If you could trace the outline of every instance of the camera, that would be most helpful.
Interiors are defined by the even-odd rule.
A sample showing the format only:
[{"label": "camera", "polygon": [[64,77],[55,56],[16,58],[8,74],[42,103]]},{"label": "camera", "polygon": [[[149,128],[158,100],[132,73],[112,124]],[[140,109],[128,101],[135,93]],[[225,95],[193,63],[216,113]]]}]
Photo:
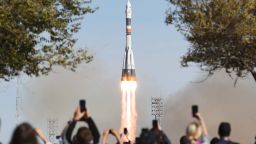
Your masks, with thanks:
[{"label": "camera", "polygon": [[82,112],[86,111],[86,101],[83,99],[84,100],[80,100],[79,105],[80,103],[80,111]]},{"label": "camera", "polygon": [[197,117],[196,114],[197,112],[198,114],[198,105],[192,105],[192,115],[193,117]]}]

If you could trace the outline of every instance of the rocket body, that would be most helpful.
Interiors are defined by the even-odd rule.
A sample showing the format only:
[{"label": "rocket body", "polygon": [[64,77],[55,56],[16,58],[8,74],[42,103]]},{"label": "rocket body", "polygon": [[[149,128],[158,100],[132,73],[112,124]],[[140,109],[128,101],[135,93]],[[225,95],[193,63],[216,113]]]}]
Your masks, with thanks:
[{"label": "rocket body", "polygon": [[135,67],[134,60],[133,52],[131,46],[132,48],[132,39],[131,41],[132,31],[131,22],[132,16],[132,12],[130,0],[128,0],[126,7],[126,45],[124,57],[123,63],[122,74],[121,80],[124,81],[135,81],[136,79]]}]

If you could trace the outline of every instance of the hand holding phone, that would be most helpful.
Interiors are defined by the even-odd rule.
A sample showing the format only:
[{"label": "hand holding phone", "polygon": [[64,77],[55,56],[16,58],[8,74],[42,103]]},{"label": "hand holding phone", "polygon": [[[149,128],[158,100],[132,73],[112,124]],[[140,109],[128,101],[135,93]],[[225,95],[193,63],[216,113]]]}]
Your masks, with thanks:
[{"label": "hand holding phone", "polygon": [[84,100],[80,100],[80,112],[82,112],[86,111],[86,101]]},{"label": "hand holding phone", "polygon": [[109,130],[109,134],[113,134],[112,130],[110,128]]},{"label": "hand holding phone", "polygon": [[124,134],[127,135],[128,133],[128,129],[126,128],[124,128]]},{"label": "hand holding phone", "polygon": [[198,105],[192,105],[192,116],[196,118],[197,118],[196,112],[197,114],[198,112]]}]

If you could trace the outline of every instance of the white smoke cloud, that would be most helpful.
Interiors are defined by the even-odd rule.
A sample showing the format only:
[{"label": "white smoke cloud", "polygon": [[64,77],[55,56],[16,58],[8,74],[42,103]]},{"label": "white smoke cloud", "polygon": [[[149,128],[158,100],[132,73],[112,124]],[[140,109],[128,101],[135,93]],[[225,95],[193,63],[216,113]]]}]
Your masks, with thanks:
[{"label": "white smoke cloud", "polygon": [[255,105],[256,99],[255,94],[256,86],[255,82],[251,76],[243,80],[239,80],[237,85],[234,88],[234,81],[224,73],[217,73],[211,77],[207,80],[201,83],[192,83],[188,84],[186,88],[173,95],[170,96],[166,103],[166,108],[164,121],[163,126],[166,132],[170,137],[174,143],[178,143],[181,136],[185,134],[185,130],[186,126],[189,122],[193,121],[191,114],[191,105],[195,104],[199,104],[199,110],[204,117],[211,137],[219,136],[217,134],[218,127],[220,122],[225,121],[230,122],[232,127],[232,131],[231,138],[243,144],[250,143],[254,143],[254,138],[256,134],[256,129],[255,125],[256,117]]},{"label": "white smoke cloud", "polygon": [[[120,78],[118,74],[122,72],[117,70],[115,74],[110,74],[106,64],[96,59],[91,63],[80,67],[75,73],[58,68],[49,76],[32,79],[22,85],[24,114],[25,118],[35,126],[41,128],[46,134],[47,130],[47,118],[58,118],[59,122],[59,127],[58,131],[59,133],[71,116],[80,99],[86,99],[88,108],[92,116],[95,120],[101,133],[105,128],[114,128],[119,130],[120,124],[121,102]],[[191,83],[177,93],[172,95],[168,96],[165,107],[165,115],[162,126],[164,130],[170,137],[173,143],[178,143],[179,138],[184,134],[186,125],[193,120],[191,117],[191,104],[198,104],[200,111],[206,120],[211,137],[217,136],[217,130],[218,126],[221,121],[227,121],[231,123],[232,127],[232,138],[241,143],[253,143],[256,129],[254,122],[256,121],[255,102],[256,98],[255,93],[256,84],[251,76],[244,80],[239,80],[236,87],[233,86],[233,81],[226,74],[218,73],[202,83]],[[137,100],[138,121],[137,136],[142,127],[150,127],[152,118],[150,114],[151,106],[150,104],[152,96],[158,96],[160,86],[156,84],[152,83],[153,79],[144,75],[142,77],[138,77]]]},{"label": "white smoke cloud", "polygon": [[[94,119],[101,133],[102,131],[108,128],[114,128],[118,131],[120,127],[121,109],[121,95],[122,97],[120,82],[121,70],[116,72],[120,75],[108,74],[110,72],[102,61],[96,59],[89,64],[83,65],[74,73],[60,68],[56,68],[53,73],[45,77],[41,77],[29,80],[23,86],[23,106],[25,119],[35,126],[41,128],[47,135],[47,118],[57,118],[59,123],[57,132],[60,133],[67,121],[72,117],[74,109],[78,104],[80,99],[86,99],[87,105],[89,112]],[[136,130],[139,132],[141,127],[149,126],[150,122],[150,97],[148,97],[148,91],[146,92],[141,91],[141,85],[138,88],[137,106],[138,112],[138,124],[139,128]],[[142,88],[150,87],[146,83]]]},{"label": "white smoke cloud", "polygon": [[58,131],[59,133],[68,120],[72,117],[74,109],[79,103],[79,99],[86,99],[88,108],[90,113],[97,123],[100,129],[103,129],[107,127],[117,127],[111,122],[115,119],[120,120],[118,115],[120,112],[119,108],[120,104],[119,99],[119,89],[117,88],[118,80],[117,78],[115,79],[103,77],[104,75],[103,65],[96,61],[95,61],[90,64],[81,66],[76,73],[65,70],[61,68],[56,68],[53,73],[46,77],[42,77],[30,80],[24,86],[24,93],[23,95],[24,103],[23,103],[25,120],[29,121],[36,126],[41,127],[45,132],[47,131],[46,127],[47,119],[50,118],[57,118],[59,122],[59,127]]}]

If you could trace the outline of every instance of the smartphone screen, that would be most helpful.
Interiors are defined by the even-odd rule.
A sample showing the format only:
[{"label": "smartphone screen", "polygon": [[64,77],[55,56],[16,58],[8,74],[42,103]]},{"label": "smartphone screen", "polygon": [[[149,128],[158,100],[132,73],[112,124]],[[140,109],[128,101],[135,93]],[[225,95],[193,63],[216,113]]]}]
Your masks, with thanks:
[{"label": "smartphone screen", "polygon": [[84,100],[80,100],[80,111],[82,112],[86,111],[86,101]]},{"label": "smartphone screen", "polygon": [[194,114],[198,113],[198,105],[192,105],[192,116],[195,117],[197,116]]}]

